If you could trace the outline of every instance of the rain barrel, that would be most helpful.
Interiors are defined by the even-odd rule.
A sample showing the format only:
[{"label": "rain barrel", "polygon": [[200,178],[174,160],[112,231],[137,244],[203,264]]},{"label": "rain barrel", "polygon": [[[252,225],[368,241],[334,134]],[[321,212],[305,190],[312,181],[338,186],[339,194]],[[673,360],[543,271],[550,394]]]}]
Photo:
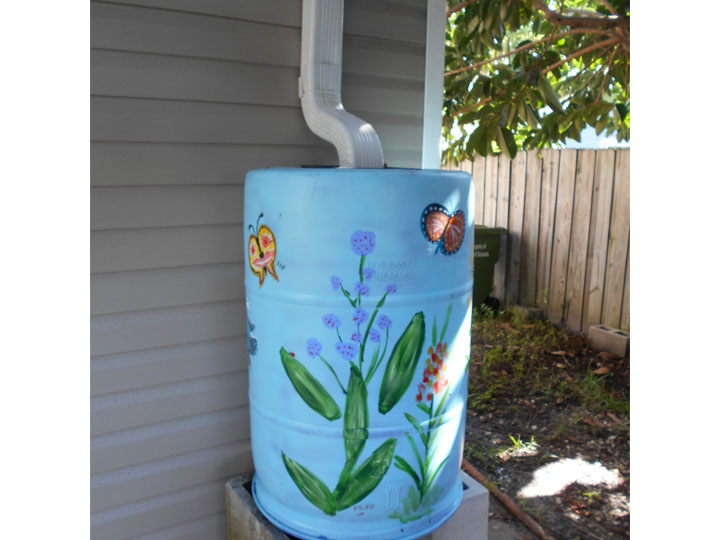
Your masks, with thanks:
[{"label": "rain barrel", "polygon": [[463,447],[471,325],[474,198],[471,177],[465,172],[430,170],[322,168],[272,168],[248,172],[245,187],[245,276],[249,354],[249,390],[252,451],[255,469],[252,489],[257,506],[274,525],[302,539],[420,538],[443,524],[461,503],[462,485],[459,473]]}]

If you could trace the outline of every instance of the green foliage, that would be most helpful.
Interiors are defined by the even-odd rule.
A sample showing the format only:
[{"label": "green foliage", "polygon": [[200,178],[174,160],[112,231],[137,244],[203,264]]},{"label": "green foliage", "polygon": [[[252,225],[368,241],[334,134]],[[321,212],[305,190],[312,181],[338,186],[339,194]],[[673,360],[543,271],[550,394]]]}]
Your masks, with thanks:
[{"label": "green foliage", "polygon": [[580,132],[588,125],[595,127],[597,133],[613,134],[621,141],[630,139],[629,35],[630,15],[630,0],[566,0],[546,3],[542,0],[449,0],[446,30],[445,93],[443,134],[449,145],[445,153],[445,161],[456,162],[479,154],[483,156],[500,151],[513,158],[519,148],[528,149],[544,147],[571,139],[580,140]]}]

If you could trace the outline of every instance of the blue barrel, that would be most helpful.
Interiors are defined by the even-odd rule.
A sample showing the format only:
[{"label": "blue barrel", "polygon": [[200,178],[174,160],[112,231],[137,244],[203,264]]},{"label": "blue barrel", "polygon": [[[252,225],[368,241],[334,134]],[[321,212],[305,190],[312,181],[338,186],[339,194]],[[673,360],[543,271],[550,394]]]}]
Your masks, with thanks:
[{"label": "blue barrel", "polygon": [[464,172],[392,169],[273,168],[248,172],[245,188],[246,293],[248,322],[251,436],[255,473],[252,490],[259,509],[279,528],[302,539],[420,538],[443,524],[461,503],[462,485],[459,473],[463,447],[471,325],[474,198],[471,177]]}]

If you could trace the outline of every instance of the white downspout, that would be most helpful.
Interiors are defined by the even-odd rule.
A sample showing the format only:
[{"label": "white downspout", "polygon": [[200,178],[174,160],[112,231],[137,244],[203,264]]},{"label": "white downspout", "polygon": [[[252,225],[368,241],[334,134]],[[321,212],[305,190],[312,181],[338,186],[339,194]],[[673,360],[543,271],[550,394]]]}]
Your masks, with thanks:
[{"label": "white downspout", "polygon": [[342,44],[344,0],[303,0],[301,68],[299,83],[299,91],[304,117],[311,130],[318,136],[334,145],[338,153],[340,167],[367,168],[382,168],[384,164],[381,143],[374,129],[371,125],[345,110],[341,100]]}]

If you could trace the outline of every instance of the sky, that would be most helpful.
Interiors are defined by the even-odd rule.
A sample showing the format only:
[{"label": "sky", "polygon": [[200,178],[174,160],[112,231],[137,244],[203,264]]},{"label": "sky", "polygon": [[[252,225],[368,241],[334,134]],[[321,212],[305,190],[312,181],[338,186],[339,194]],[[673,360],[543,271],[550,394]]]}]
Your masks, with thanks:
[{"label": "sky", "polygon": [[560,146],[564,148],[593,149],[600,149],[622,147],[630,147],[630,142],[628,141],[618,142],[615,136],[606,136],[605,131],[599,136],[597,135],[594,127],[590,126],[586,126],[581,132],[581,141],[576,141],[569,138],[566,143]]}]

